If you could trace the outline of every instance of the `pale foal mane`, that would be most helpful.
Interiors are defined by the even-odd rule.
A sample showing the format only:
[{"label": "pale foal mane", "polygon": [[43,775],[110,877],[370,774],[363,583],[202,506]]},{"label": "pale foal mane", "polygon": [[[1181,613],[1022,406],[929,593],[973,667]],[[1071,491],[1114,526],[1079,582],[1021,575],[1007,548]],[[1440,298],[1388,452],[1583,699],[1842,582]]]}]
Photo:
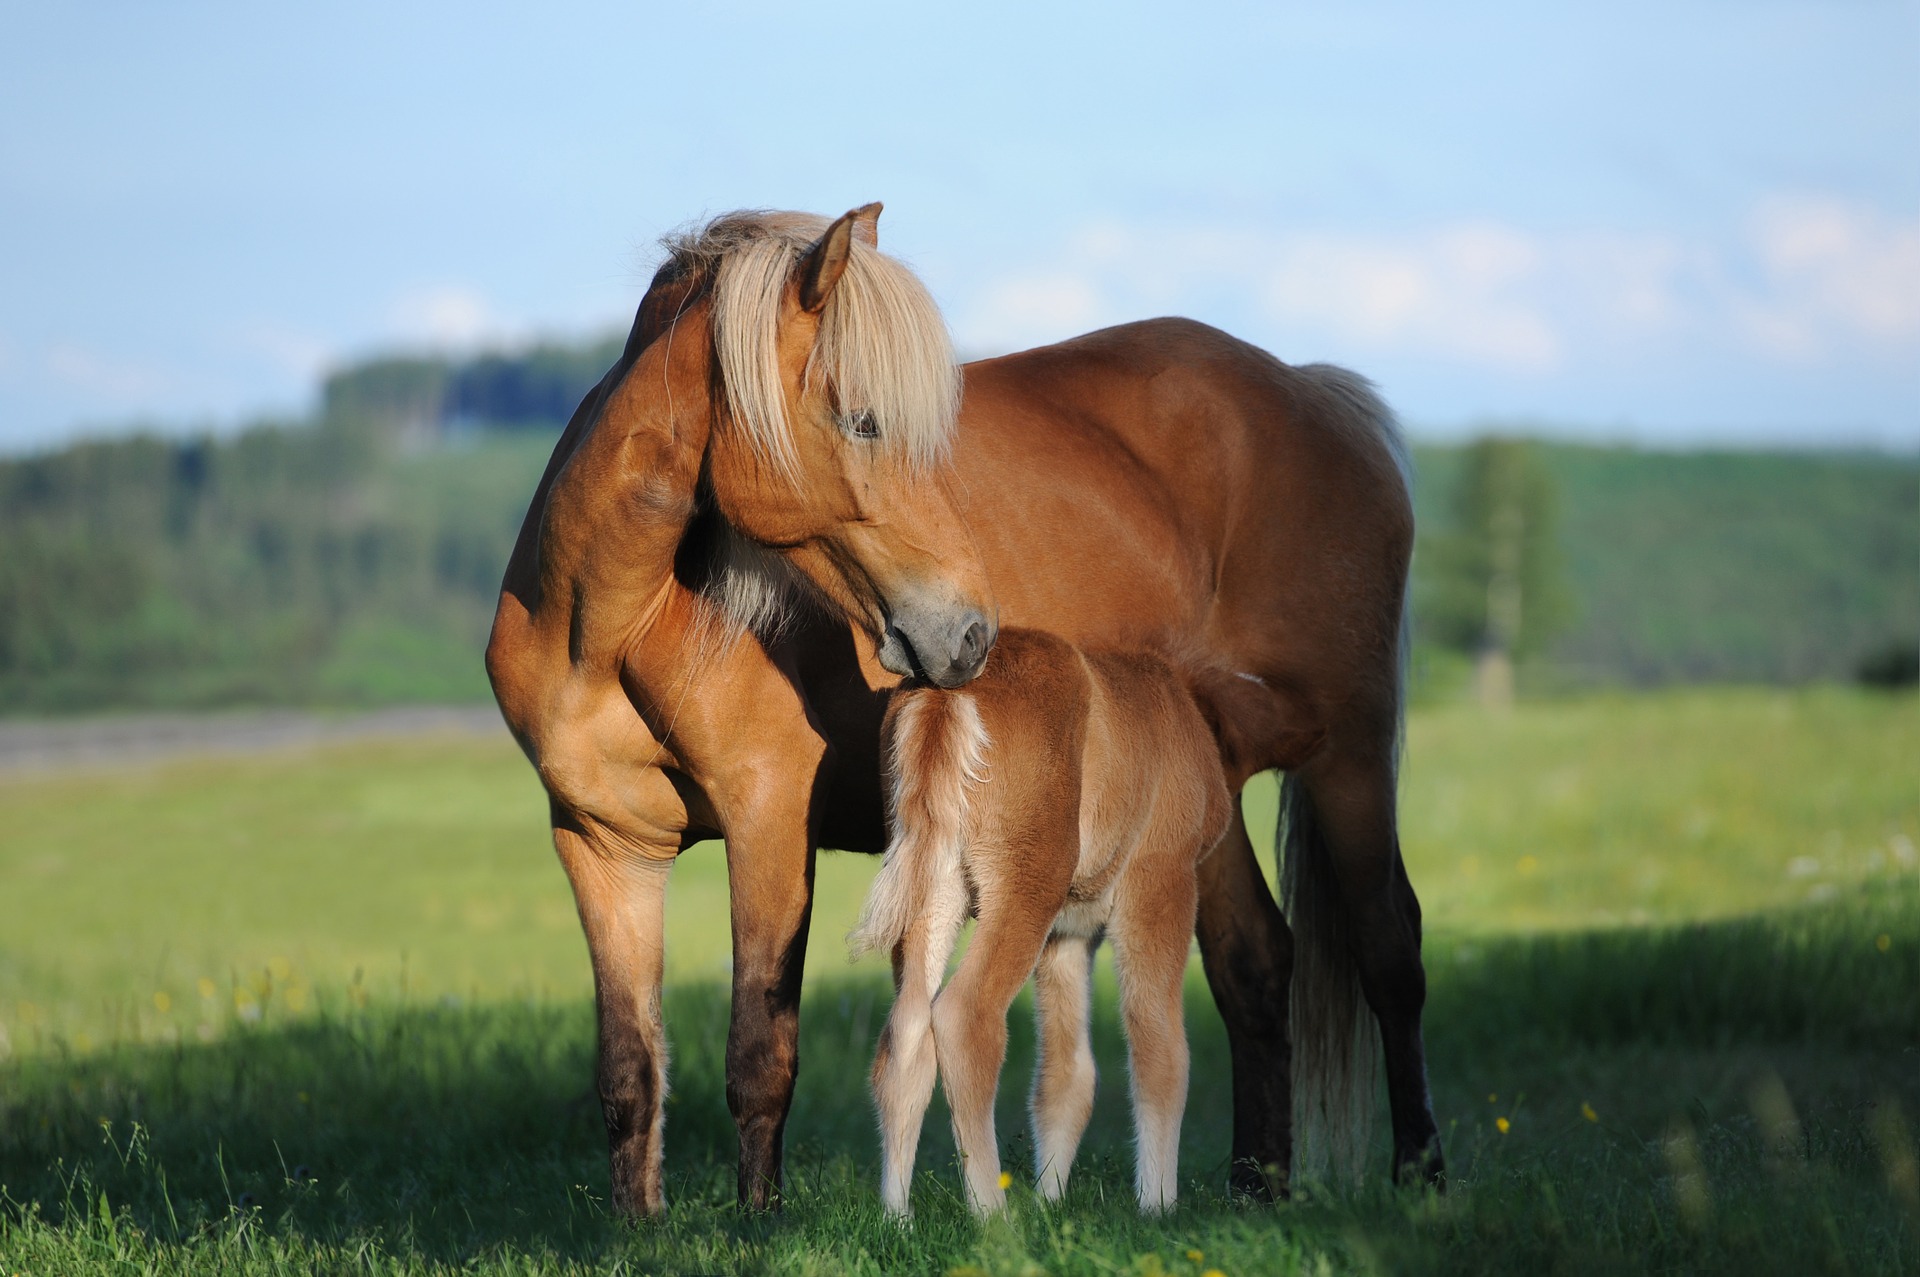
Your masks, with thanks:
[{"label": "pale foal mane", "polygon": [[[874,415],[881,445],[893,449],[917,467],[931,466],[944,455],[958,412],[961,382],[944,319],[924,285],[908,267],[855,236],[847,269],[829,295],[806,373],[809,386],[830,383],[842,414],[865,410]],[[677,263],[714,270],[712,338],[733,420],[759,454],[788,479],[798,481],[799,468],[778,361],[778,327],[782,297],[798,261],[832,224],[827,218],[802,213],[742,211],[722,215],[695,232],[668,238],[666,246]]]}]

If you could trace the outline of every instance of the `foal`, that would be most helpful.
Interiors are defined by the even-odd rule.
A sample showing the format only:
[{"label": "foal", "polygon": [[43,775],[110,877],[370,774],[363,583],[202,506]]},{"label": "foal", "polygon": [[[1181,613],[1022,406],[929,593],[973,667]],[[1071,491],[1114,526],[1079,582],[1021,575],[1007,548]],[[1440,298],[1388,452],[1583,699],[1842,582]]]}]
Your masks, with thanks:
[{"label": "foal", "polygon": [[[1166,660],[1147,654],[1084,653],[1040,631],[1003,631],[984,674],[960,690],[915,687],[896,694],[884,728],[891,787],[892,841],[851,941],[854,951],[891,950],[896,994],[871,1074],[883,1142],[883,1200],[890,1213],[906,1215],[918,1137],[937,1071],[947,1094],[970,1203],[983,1215],[1005,1207],[992,1110],[1005,1051],[1007,1009],[1030,973],[1035,975],[1039,1052],[1031,1100],[1038,1191],[1058,1199],[1092,1108],[1095,1073],[1089,1038],[1090,960],[1104,930],[1113,936],[1128,1046],[1136,1136],[1136,1188],[1142,1210],[1163,1210],[1175,1201],[1178,1138],[1189,1077],[1181,992],[1197,900],[1195,866],[1226,828],[1230,802],[1213,736],[1187,687]],[[979,924],[951,983],[939,989],[960,928],[970,912]]]}]

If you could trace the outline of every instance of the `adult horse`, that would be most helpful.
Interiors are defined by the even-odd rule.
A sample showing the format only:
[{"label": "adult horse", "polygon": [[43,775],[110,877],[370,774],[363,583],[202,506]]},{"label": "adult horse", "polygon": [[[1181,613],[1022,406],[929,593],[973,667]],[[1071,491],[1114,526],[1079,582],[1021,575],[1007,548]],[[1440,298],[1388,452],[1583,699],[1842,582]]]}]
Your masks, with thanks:
[{"label": "adult horse", "polygon": [[1337,1133],[1363,1130],[1374,1052],[1354,1049],[1362,994],[1381,1027],[1398,1175],[1437,1178],[1442,1165],[1423,1062],[1419,910],[1400,858],[1394,817],[1403,603],[1413,524],[1392,418],[1361,378],[1323,365],[1297,369],[1201,324],[1155,320],[968,367],[963,411],[941,318],[912,274],[875,248],[876,204],[830,222],[793,214],[732,214],[670,244],[618,361],[575,412],[541,480],[507,571],[487,658],[497,700],[550,794],[555,846],[574,890],[593,965],[600,1031],[598,1075],[617,1210],[659,1212],[666,1052],[659,1003],[665,887],[673,857],[701,838],[726,837],[735,954],[726,1095],[740,1132],[739,1195],[751,1207],[778,1201],[784,1124],[798,1067],[798,1007],[817,845],[878,853],[885,837],[877,748],[887,689],[909,673],[953,687],[983,667],[999,619],[1051,630],[1078,644],[1164,646],[1229,673],[1236,691],[1205,704],[1233,790],[1265,768],[1287,768],[1283,818],[1292,930],[1265,886],[1240,816],[1202,868],[1199,942],[1233,1052],[1233,1183],[1252,1192],[1284,1191],[1293,1151],[1293,1038],[1298,1039],[1303,1118]]}]

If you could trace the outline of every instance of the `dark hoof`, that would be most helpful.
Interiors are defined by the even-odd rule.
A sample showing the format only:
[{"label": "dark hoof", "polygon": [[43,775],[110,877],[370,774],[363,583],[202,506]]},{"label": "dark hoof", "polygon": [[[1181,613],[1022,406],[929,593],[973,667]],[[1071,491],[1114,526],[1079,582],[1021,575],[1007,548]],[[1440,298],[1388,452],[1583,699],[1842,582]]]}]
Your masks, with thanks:
[{"label": "dark hoof", "polygon": [[781,1186],[756,1177],[753,1181],[743,1180],[739,1186],[737,1200],[739,1211],[748,1214],[779,1214],[783,1209]]},{"label": "dark hoof", "polygon": [[1396,1158],[1395,1182],[1404,1187],[1417,1187],[1440,1193],[1445,1193],[1446,1179],[1444,1157],[1437,1135],[1423,1149],[1399,1154]]},{"label": "dark hoof", "polygon": [[1287,1172],[1275,1163],[1261,1163],[1249,1158],[1235,1161],[1230,1169],[1230,1194],[1237,1199],[1260,1203],[1268,1203],[1288,1200],[1291,1195]]},{"label": "dark hoof", "polygon": [[623,1223],[635,1225],[661,1218],[666,1212],[664,1193],[657,1190],[650,1193],[640,1189],[628,1189],[624,1190],[616,1189],[611,1204],[612,1215]]}]

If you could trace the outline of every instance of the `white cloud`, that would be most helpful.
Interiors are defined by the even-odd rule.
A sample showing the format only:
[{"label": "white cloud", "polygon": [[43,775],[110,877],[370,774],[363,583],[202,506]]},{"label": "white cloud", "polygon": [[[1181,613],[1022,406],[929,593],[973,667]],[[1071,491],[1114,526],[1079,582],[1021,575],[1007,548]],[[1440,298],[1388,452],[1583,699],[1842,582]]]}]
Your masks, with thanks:
[{"label": "white cloud", "polygon": [[1407,231],[1371,232],[1319,227],[1099,223],[1082,229],[1045,268],[988,279],[953,302],[954,325],[965,347],[1005,349],[1172,309],[1212,317],[1259,340],[1374,357],[1440,358],[1500,373],[1541,376],[1593,367],[1697,357],[1771,359],[1784,355],[1816,364],[1863,358],[1911,363],[1920,351],[1920,222],[1824,196],[1771,199],[1722,235],[1687,237],[1659,231],[1538,231],[1491,220],[1460,221]]},{"label": "white cloud", "polygon": [[312,384],[335,360],[335,351],[328,342],[312,334],[271,321],[262,321],[248,325],[240,335],[240,344],[266,358],[275,368],[305,384]]},{"label": "white cloud", "polygon": [[496,312],[489,301],[477,290],[465,285],[437,285],[406,291],[395,300],[389,316],[401,339],[442,348],[469,348],[483,343],[509,340],[518,335],[518,326]]},{"label": "white cloud", "polygon": [[1457,225],[1403,240],[1323,233],[1277,237],[1261,270],[1263,307],[1271,317],[1290,326],[1319,326],[1363,346],[1413,349],[1517,368],[1549,368],[1561,359],[1563,336],[1528,287],[1541,271],[1544,250],[1538,242],[1508,227],[1482,223]]},{"label": "white cloud", "polygon": [[55,342],[41,350],[41,369],[51,381],[83,393],[118,410],[136,410],[184,389],[190,381],[176,370],[150,360],[120,358],[70,342]]},{"label": "white cloud", "polygon": [[1814,362],[1847,345],[1903,348],[1910,354],[1920,334],[1920,221],[1899,219],[1828,197],[1806,196],[1771,199],[1756,211],[1748,233],[1764,284],[1754,295],[1742,299],[1737,313],[1752,340],[1769,353]]},{"label": "white cloud", "polygon": [[1063,271],[1003,278],[988,285],[977,304],[985,313],[985,328],[993,334],[989,344],[996,349],[1010,349],[1100,325],[1107,306],[1096,283],[1085,276]]}]

